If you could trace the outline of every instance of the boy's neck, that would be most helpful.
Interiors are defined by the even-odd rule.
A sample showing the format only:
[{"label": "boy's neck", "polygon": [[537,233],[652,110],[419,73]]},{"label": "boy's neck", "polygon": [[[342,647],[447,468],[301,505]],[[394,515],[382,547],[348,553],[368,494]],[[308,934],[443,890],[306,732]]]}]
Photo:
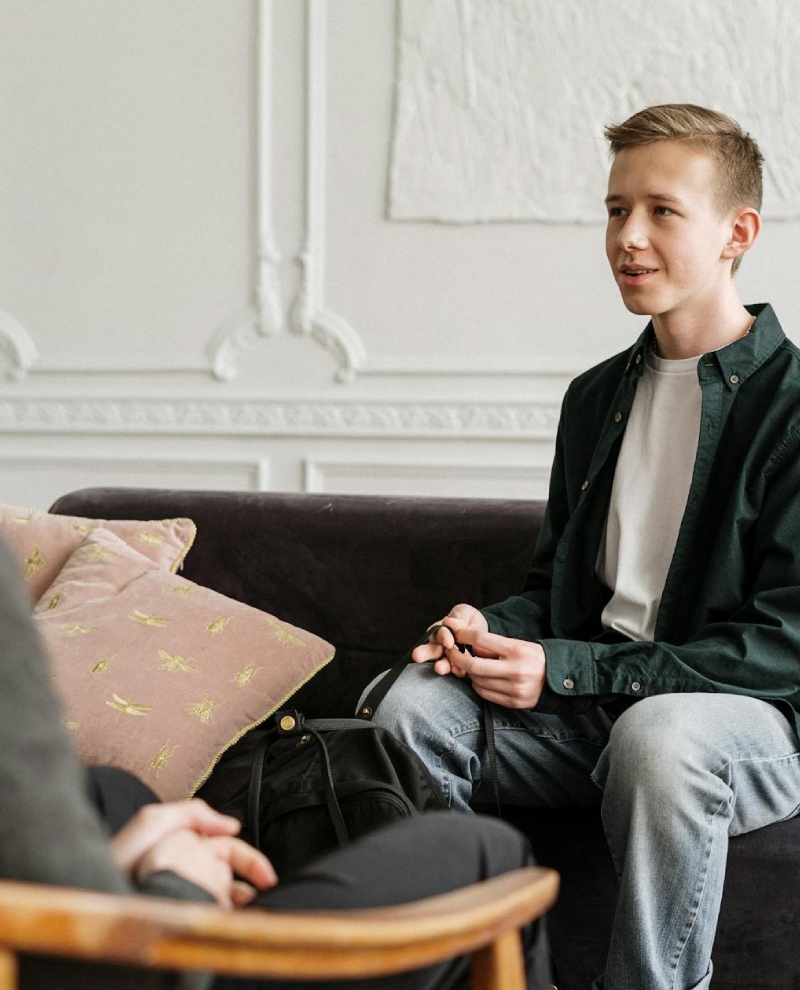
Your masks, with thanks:
[{"label": "boy's neck", "polygon": [[755,320],[735,295],[729,304],[721,308],[717,307],[713,311],[675,312],[652,317],[657,353],[660,357],[673,360],[692,357],[718,350],[748,334]]}]

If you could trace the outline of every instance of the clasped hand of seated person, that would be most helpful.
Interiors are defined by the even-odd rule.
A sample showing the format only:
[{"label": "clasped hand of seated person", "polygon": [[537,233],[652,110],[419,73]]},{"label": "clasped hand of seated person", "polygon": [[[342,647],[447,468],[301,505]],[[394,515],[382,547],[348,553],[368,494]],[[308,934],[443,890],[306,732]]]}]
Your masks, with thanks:
[{"label": "clasped hand of seated person", "polygon": [[489,632],[487,619],[479,610],[468,604],[457,604],[440,622],[429,627],[429,640],[415,648],[411,658],[417,663],[432,662],[437,674],[469,678],[475,691],[487,700],[507,708],[534,708],[538,704],[545,681],[545,655],[541,644],[502,636]]},{"label": "clasped hand of seated person", "polygon": [[170,871],[208,892],[224,908],[240,907],[251,901],[257,891],[274,886],[278,880],[271,863],[260,852],[237,837],[241,825],[237,820],[214,810],[199,798],[190,801],[144,805],[111,840],[112,855],[117,866],[132,880],[141,881],[154,873]]}]

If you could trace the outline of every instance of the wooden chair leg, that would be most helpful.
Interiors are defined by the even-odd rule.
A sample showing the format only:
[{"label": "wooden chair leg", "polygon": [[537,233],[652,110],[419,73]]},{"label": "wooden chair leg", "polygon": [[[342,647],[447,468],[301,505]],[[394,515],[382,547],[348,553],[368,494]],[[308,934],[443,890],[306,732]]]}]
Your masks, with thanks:
[{"label": "wooden chair leg", "polygon": [[471,958],[471,990],[526,990],[527,985],[520,932],[516,930],[511,930],[500,935],[488,946],[474,953]]},{"label": "wooden chair leg", "polygon": [[18,984],[18,971],[16,955],[13,951],[6,949],[0,949],[0,990],[17,990]]}]

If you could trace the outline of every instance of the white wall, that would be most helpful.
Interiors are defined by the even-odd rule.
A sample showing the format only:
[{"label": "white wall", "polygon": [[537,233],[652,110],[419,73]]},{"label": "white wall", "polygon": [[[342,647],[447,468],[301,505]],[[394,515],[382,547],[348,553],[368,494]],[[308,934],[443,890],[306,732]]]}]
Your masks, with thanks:
[{"label": "white wall", "polygon": [[[560,399],[569,377],[630,342],[642,324],[623,310],[605,266],[601,225],[521,222],[453,224],[387,220],[387,191],[396,100],[397,9],[390,0],[0,0],[0,375],[0,502],[46,507],[60,492],[87,485],[137,484],[177,487],[487,495],[543,497]],[[791,272],[798,222],[771,223],[738,278],[745,301],[770,299],[794,340],[800,287]],[[784,13],[797,28],[800,15],[784,3]],[[662,65],[665,89],[676,67]]]}]

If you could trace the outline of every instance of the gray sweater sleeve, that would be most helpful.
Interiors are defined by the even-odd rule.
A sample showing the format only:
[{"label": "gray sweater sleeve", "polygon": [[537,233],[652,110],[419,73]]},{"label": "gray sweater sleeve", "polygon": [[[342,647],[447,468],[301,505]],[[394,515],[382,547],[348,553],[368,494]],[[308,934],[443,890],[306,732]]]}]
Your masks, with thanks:
[{"label": "gray sweater sleeve", "polygon": [[8,549],[0,543],[0,877],[81,887],[111,892],[123,892],[131,889],[112,861],[104,828],[87,796],[83,773],[62,722],[59,706],[51,686],[49,668],[31,616],[31,606]]},{"label": "gray sweater sleeve", "polygon": [[[113,892],[129,892],[133,889],[112,861],[106,831],[88,796],[84,776],[66,729],[62,726],[60,707],[51,687],[48,664],[31,617],[31,606],[7,548],[0,541],[0,877]],[[90,966],[67,960],[25,958],[21,973],[24,990],[53,990],[57,988],[92,990],[113,986],[121,990],[162,990],[177,987],[200,988],[208,983],[203,974],[183,974],[179,980],[172,974],[131,970],[120,967]],[[189,900],[214,900],[203,890],[166,871],[149,877],[142,886],[143,893]]]}]

